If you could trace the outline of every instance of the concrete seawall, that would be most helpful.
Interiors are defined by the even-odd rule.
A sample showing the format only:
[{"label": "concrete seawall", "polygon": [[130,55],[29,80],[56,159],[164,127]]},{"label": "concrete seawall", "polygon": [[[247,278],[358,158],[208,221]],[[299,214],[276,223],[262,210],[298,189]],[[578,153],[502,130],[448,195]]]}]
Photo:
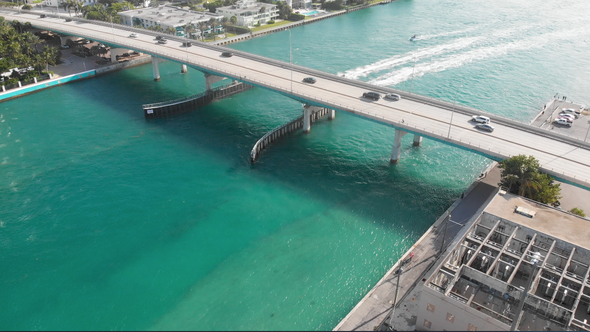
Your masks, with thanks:
[{"label": "concrete seawall", "polygon": [[80,80],[90,78],[96,75],[95,69],[83,72],[79,73],[62,77],[59,77],[52,79],[29,85],[19,88],[12,89],[5,92],[0,93],[0,102],[19,97],[32,93],[45,89]]}]

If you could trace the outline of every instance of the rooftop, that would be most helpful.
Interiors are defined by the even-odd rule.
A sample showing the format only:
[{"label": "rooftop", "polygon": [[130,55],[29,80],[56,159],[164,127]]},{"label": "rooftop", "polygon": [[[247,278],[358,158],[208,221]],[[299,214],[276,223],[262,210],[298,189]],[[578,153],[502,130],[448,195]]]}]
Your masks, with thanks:
[{"label": "rooftop", "polygon": [[176,7],[162,5],[156,8],[145,8],[120,12],[119,15],[124,16],[159,22],[162,24],[173,26],[182,25],[189,23],[194,23],[208,21],[212,18],[220,19],[224,16],[218,14],[207,12],[202,12],[180,9]]},{"label": "rooftop", "polygon": [[532,287],[526,299],[519,330],[590,330],[590,278],[590,247],[585,241],[590,238],[590,221],[571,214],[515,195],[500,193],[494,198],[474,224],[470,227],[427,281],[424,286],[431,291],[444,293],[448,300],[456,302],[484,314],[509,327],[516,316],[519,300],[529,279],[533,278]]}]

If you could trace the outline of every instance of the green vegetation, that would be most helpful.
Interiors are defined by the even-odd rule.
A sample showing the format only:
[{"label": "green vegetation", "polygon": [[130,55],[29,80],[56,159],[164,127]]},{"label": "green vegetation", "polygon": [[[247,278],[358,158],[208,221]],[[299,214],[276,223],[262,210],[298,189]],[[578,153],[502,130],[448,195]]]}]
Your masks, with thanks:
[{"label": "green vegetation", "polygon": [[508,192],[522,196],[546,204],[550,204],[555,206],[559,206],[560,192],[560,184],[554,184],[554,180],[549,175],[539,172],[539,161],[532,156],[519,155],[500,162],[499,167],[502,169],[500,186],[507,188]]},{"label": "green vegetation", "polygon": [[322,9],[329,10],[341,10],[345,7],[342,5],[343,1],[341,0],[334,0],[336,1],[323,2],[321,6]]},{"label": "green vegetation", "polygon": [[25,5],[23,5],[22,8],[24,10],[32,10],[33,8],[31,5],[27,4]]},{"label": "green vegetation", "polygon": [[280,26],[291,23],[290,21],[282,20],[284,21],[276,22],[271,24],[267,24],[259,27],[251,28],[250,30],[253,32],[264,30],[277,27]]},{"label": "green vegetation", "polygon": [[49,65],[55,65],[59,60],[61,56],[61,52],[55,48],[49,47],[41,42],[40,38],[30,32],[31,24],[27,22],[23,24],[18,21],[7,22],[0,16],[0,72],[6,72],[13,68],[33,68],[33,70],[27,70],[26,72],[13,70],[10,78],[4,81],[4,85],[10,86],[11,84],[15,84],[19,81],[26,81],[31,80],[35,77],[39,77],[43,74],[44,68],[46,71]]},{"label": "green vegetation", "polygon": [[301,14],[291,13],[288,18],[291,21],[300,21],[305,19],[306,17],[306,16]]},{"label": "green vegetation", "polygon": [[583,210],[578,208],[574,208],[569,211],[570,212],[573,214],[577,215],[581,217],[586,217],[586,216]]}]

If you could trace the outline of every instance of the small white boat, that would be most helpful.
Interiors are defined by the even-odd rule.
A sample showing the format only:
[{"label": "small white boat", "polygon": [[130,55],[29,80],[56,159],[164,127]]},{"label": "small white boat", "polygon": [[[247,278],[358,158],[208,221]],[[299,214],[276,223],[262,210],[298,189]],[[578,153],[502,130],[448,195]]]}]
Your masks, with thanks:
[{"label": "small white boat", "polygon": [[420,40],[421,38],[416,34],[412,36],[412,38],[411,36],[409,40],[411,41]]}]

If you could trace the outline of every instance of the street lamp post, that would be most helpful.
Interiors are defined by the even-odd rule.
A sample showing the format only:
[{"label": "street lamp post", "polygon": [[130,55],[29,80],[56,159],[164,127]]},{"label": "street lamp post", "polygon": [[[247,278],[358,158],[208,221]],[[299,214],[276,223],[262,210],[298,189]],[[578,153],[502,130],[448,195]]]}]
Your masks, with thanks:
[{"label": "street lamp post", "polygon": [[590,121],[588,121],[588,125],[589,125],[584,141],[586,142],[588,135],[590,131]]},{"label": "street lamp post", "polygon": [[398,295],[401,274],[403,273],[403,267],[400,266],[397,271],[397,280],[395,293],[394,297],[393,306],[390,316],[389,323],[389,330],[393,330],[394,325],[393,324],[394,314],[395,312]]},{"label": "street lamp post", "polygon": [[291,76],[290,81],[291,79],[291,94],[293,91],[293,77],[292,79],[293,73],[293,64],[292,47],[291,30],[289,28],[289,40],[290,58],[290,62]]},{"label": "street lamp post", "polygon": [[111,29],[113,41],[114,41],[114,30],[113,26],[112,13],[110,16],[111,25]]},{"label": "street lamp post", "polygon": [[[450,138],[450,133],[452,125],[452,122],[454,114],[454,110],[456,106],[457,92],[455,94],[454,103],[453,105],[451,117],[449,127],[447,138]],[[461,88],[464,86],[462,85],[459,87]]]},{"label": "street lamp post", "polygon": [[442,254],[444,247],[447,230],[448,226],[448,222],[449,222],[451,218],[451,214],[449,212],[448,218],[446,219],[444,231],[441,245],[440,252]]}]

